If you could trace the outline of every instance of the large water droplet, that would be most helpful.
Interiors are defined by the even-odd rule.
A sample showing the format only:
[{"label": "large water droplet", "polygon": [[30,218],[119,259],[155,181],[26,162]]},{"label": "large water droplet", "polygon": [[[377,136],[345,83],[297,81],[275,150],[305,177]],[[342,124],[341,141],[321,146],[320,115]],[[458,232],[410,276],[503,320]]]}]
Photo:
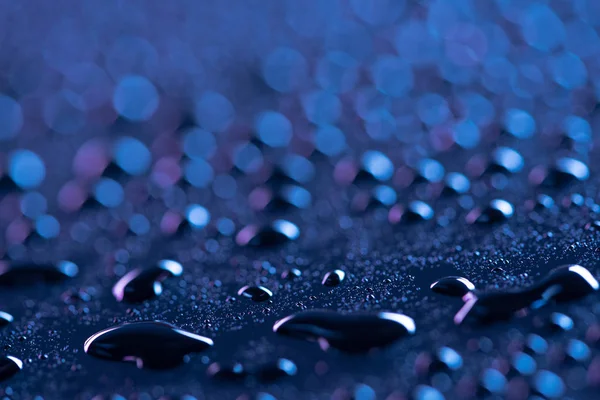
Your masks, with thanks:
[{"label": "large water droplet", "polygon": [[124,275],[113,287],[112,292],[117,301],[123,301],[131,303],[141,302],[152,298],[161,294],[163,289],[161,282],[170,277],[182,275],[183,268],[181,264],[172,260],[161,260],[153,266],[147,269],[137,268]]},{"label": "large water droplet", "polygon": [[579,265],[564,265],[553,270],[544,279],[535,285],[518,290],[483,293],[479,294],[475,293],[465,296],[465,304],[454,317],[455,322],[460,323],[468,317],[480,322],[489,322],[509,318],[518,311],[527,308],[535,310],[553,301],[560,302],[572,301],[586,296],[599,289],[599,283],[587,269]]},{"label": "large water droplet", "polygon": [[43,283],[54,283],[74,277],[78,274],[78,269],[77,265],[69,261],[60,261],[56,263],[48,263],[41,264],[29,262],[20,262],[0,261],[0,285],[5,285],[10,286],[17,285],[22,286]]},{"label": "large water droplet", "polygon": [[371,349],[389,345],[401,338],[415,333],[416,328],[413,319],[403,314],[384,312],[373,314],[344,314],[328,311],[307,311],[291,315],[275,323],[273,331],[279,334],[310,341],[317,341],[323,350],[332,347],[342,351],[355,353],[366,352]]},{"label": "large water droplet", "polygon": [[0,327],[3,327],[13,322],[14,318],[11,314],[1,311],[0,312]]},{"label": "large water droplet", "polygon": [[20,371],[23,366],[23,362],[19,359],[15,357],[11,356],[5,356],[0,358],[0,381],[4,381],[10,378]]},{"label": "large water droplet", "polygon": [[269,300],[274,294],[268,289],[262,286],[250,286],[248,285],[241,288],[237,292],[239,296],[242,296],[256,302],[263,302]]},{"label": "large water droplet", "polygon": [[158,369],[171,368],[183,363],[185,355],[204,351],[213,345],[213,340],[181,329],[167,323],[155,321],[145,321],[141,322],[128,323],[105,329],[96,333],[88,338],[83,346],[86,353],[95,357],[120,362],[135,362],[138,368],[147,368]]},{"label": "large water droplet", "polygon": [[462,297],[466,294],[474,290],[475,290],[475,285],[466,278],[458,276],[449,276],[440,279],[431,284],[430,289],[437,293],[455,297]]}]

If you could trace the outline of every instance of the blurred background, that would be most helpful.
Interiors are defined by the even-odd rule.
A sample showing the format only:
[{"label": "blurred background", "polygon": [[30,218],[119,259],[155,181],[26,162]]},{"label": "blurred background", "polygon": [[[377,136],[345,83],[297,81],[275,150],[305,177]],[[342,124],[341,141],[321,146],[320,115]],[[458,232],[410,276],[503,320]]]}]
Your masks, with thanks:
[{"label": "blurred background", "polygon": [[[344,165],[358,163],[366,150],[384,150],[368,160],[378,169],[406,166],[441,179],[445,171],[439,163],[418,166],[423,158],[448,159],[465,158],[461,169],[476,152],[484,158],[500,139],[519,150],[520,143],[540,139],[541,146],[523,150],[524,158],[547,161],[544,154],[567,138],[574,153],[586,161],[600,120],[595,110],[600,92],[600,38],[600,3],[594,0],[510,0],[476,1],[347,0],[61,1],[32,0],[25,2],[2,0],[0,10],[0,175],[4,189],[0,217],[5,226],[22,216],[19,223],[5,231],[8,242],[19,243],[33,230],[45,237],[56,237],[62,229],[56,215],[78,212],[90,199],[112,209],[124,203],[140,204],[150,195],[179,199],[175,186],[181,184],[191,190],[191,199],[232,201],[240,189],[239,176],[250,175],[254,184],[263,182],[277,166],[306,182],[315,174],[314,164],[340,166],[337,181],[344,181]],[[169,208],[184,210],[187,200],[172,200]],[[149,229],[141,215],[139,232]],[[405,178],[400,177],[395,187],[403,187]],[[23,193],[12,196],[14,187]]]}]

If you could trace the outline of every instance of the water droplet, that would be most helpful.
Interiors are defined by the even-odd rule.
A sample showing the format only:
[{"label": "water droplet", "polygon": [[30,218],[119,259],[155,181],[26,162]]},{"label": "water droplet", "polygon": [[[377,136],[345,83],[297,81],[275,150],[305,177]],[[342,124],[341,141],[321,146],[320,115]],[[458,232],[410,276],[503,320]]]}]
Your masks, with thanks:
[{"label": "water droplet", "polygon": [[433,159],[422,159],[418,164],[415,170],[415,182],[420,183],[420,182],[431,183],[441,182],[444,178],[445,170],[444,166],[438,161]]},{"label": "water droplet", "polygon": [[256,302],[263,302],[269,300],[274,294],[268,289],[262,286],[251,286],[247,285],[239,289],[237,293],[240,296],[242,296]]},{"label": "water droplet", "polygon": [[181,264],[172,260],[161,260],[151,267],[146,269],[136,268],[125,275],[113,286],[112,293],[118,301],[124,301],[130,303],[136,303],[145,301],[161,294],[163,289],[161,282],[170,277],[179,276],[183,273],[183,268]]},{"label": "water droplet", "polygon": [[295,280],[302,277],[302,273],[299,269],[295,268],[291,268],[291,269],[285,271],[281,274],[281,278],[287,280]]},{"label": "water droplet", "polygon": [[512,217],[514,213],[514,208],[512,204],[505,200],[501,199],[495,199],[490,202],[488,206],[482,210],[480,209],[475,209],[467,215],[467,222],[475,222],[481,224],[491,224],[503,222]]},{"label": "water droplet", "polygon": [[432,219],[434,215],[433,209],[427,203],[418,200],[410,202],[402,216],[402,220],[406,222],[414,222],[427,221]]},{"label": "water droplet", "polygon": [[231,365],[226,365],[216,362],[210,365],[207,369],[207,375],[212,378],[220,380],[231,381],[237,381],[244,380],[248,375],[247,371],[244,369],[243,365],[239,363],[235,363]]},{"label": "water droplet", "polygon": [[445,400],[444,396],[441,392],[434,388],[430,386],[424,385],[419,385],[413,390],[412,396],[414,400]]},{"label": "water droplet", "polygon": [[525,353],[519,352],[512,357],[512,366],[519,374],[528,376],[534,374],[537,368],[537,364],[533,357]]},{"label": "water droplet", "polygon": [[444,191],[449,194],[457,195],[466,193],[470,188],[470,182],[468,178],[464,175],[460,173],[453,172],[447,174],[444,180]]},{"label": "water droplet", "polygon": [[552,372],[545,370],[541,370],[533,377],[533,385],[535,390],[540,394],[550,399],[561,398],[565,390],[565,386],[561,378]]},{"label": "water droplet", "polygon": [[254,225],[249,225],[240,230],[236,236],[236,243],[241,246],[262,247],[267,247],[279,245],[292,241],[298,238],[300,234],[299,228],[293,223],[286,220],[279,219],[268,225],[261,227]]},{"label": "water droplet", "polygon": [[392,177],[394,170],[394,166],[390,159],[384,154],[378,151],[371,150],[364,153],[361,160],[361,167],[355,179],[355,182],[366,181],[366,182],[373,181],[384,181],[388,180]]},{"label": "water droplet", "polygon": [[544,194],[540,194],[536,197],[535,208],[539,210],[544,209],[551,209],[555,204],[554,200],[549,196]]},{"label": "water droplet", "polygon": [[9,286],[18,285],[22,286],[35,284],[44,282],[51,283],[59,282],[66,279],[75,277],[78,273],[78,269],[77,265],[69,261],[60,261],[56,263],[41,264],[25,262],[18,262],[0,261],[0,285],[5,285]]},{"label": "water droplet", "polygon": [[102,330],[89,337],[84,344],[84,349],[86,353],[95,357],[120,362],[135,362],[138,368],[162,369],[174,367],[184,362],[184,356],[193,353],[201,352],[211,347],[214,343],[211,339],[186,331],[179,329],[172,325],[163,322],[153,321],[145,321],[124,324]]},{"label": "water droplet", "polygon": [[336,270],[330,271],[325,274],[322,280],[322,284],[325,286],[332,287],[337,286],[344,281],[346,274],[343,270],[337,269]]},{"label": "water droplet", "polygon": [[548,349],[548,343],[545,339],[540,336],[536,334],[531,334],[527,336],[526,347],[529,352],[533,354],[545,354]]},{"label": "water droplet", "polygon": [[300,186],[294,185],[284,185],[276,194],[272,196],[265,208],[270,211],[286,210],[291,208],[306,209],[310,207],[312,201],[312,197],[309,191]]},{"label": "water droplet", "polygon": [[500,393],[504,392],[506,385],[507,381],[505,376],[501,372],[496,369],[489,368],[484,371],[480,379],[480,385],[483,390],[489,393]]},{"label": "water droplet", "polygon": [[21,370],[23,366],[23,362],[19,359],[15,357],[11,356],[5,356],[0,359],[0,381],[5,381],[13,376]]},{"label": "water droplet", "polygon": [[0,312],[0,327],[2,327],[6,326],[12,322],[13,322],[14,318],[11,314],[1,311]]},{"label": "water droplet", "polygon": [[385,312],[374,314],[341,314],[329,311],[307,311],[291,315],[275,323],[273,331],[279,334],[309,341],[317,341],[324,350],[330,347],[346,352],[360,353],[369,351],[371,349],[389,345],[403,337],[414,334],[416,329],[413,319],[401,314]]},{"label": "water droplet", "polygon": [[563,186],[576,181],[586,181],[589,177],[589,169],[587,165],[581,161],[573,158],[564,157],[557,160],[548,170],[542,180],[542,185],[550,187],[556,187]]},{"label": "water droplet", "polygon": [[550,326],[553,330],[562,331],[568,331],[572,329],[574,325],[573,320],[568,316],[561,313],[555,312],[550,315]]},{"label": "water droplet", "polygon": [[491,161],[488,170],[491,172],[514,173],[521,171],[524,165],[524,160],[520,153],[513,149],[508,147],[500,147],[493,152]]},{"label": "water droplet", "polygon": [[449,276],[440,279],[431,284],[430,289],[437,293],[455,297],[462,297],[466,294],[474,290],[475,290],[475,285],[466,278],[458,276]]},{"label": "water droplet", "polygon": [[268,363],[260,367],[256,374],[258,378],[261,382],[272,382],[278,380],[282,378],[296,375],[297,371],[297,366],[292,360],[281,358],[276,361],[272,363]]},{"label": "water droplet", "polygon": [[431,371],[450,370],[454,371],[460,369],[463,365],[463,359],[461,355],[453,349],[449,347],[442,347],[436,352],[434,360],[430,368]]},{"label": "water droplet", "polygon": [[567,344],[565,351],[567,356],[573,360],[580,362],[584,361],[590,358],[591,351],[587,344],[579,340],[575,339],[571,339]]},{"label": "water droplet", "polygon": [[473,293],[464,298],[465,304],[455,316],[454,320],[458,324],[470,317],[478,321],[484,322],[505,319],[509,318],[518,311],[526,308],[537,309],[552,301],[563,302],[575,300],[586,296],[599,289],[599,283],[587,269],[579,265],[565,265],[552,270],[546,277],[535,285],[518,290],[481,293],[482,294]]}]

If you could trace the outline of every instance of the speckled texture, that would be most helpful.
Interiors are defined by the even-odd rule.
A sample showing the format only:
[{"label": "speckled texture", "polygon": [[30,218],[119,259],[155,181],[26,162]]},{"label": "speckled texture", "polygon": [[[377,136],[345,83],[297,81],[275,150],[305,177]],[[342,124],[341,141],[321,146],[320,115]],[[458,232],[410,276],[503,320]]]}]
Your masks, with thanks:
[{"label": "speckled texture", "polygon": [[[29,285],[1,282],[0,309],[15,318],[0,328],[3,353],[24,360],[23,370],[0,383],[0,393],[14,399],[193,399],[286,399],[466,399],[479,397],[525,399],[536,394],[550,398],[595,399],[600,381],[600,305],[597,292],[572,302],[547,304],[483,326],[453,321],[464,300],[433,292],[429,285],[445,276],[464,276],[480,291],[517,289],[541,280],[553,267],[578,263],[599,278],[600,213],[598,147],[598,13],[594,1],[507,2],[377,1],[369,12],[360,1],[311,1],[301,8],[296,1],[106,2],[4,2],[0,25],[0,133],[0,254],[5,262],[55,263],[67,259],[77,264],[80,272],[72,278]],[[315,308],[348,313],[393,311],[413,318],[417,331],[383,348],[355,355],[272,332],[275,322],[294,313]],[[215,341],[212,348],[185,357],[184,364],[167,370],[138,369],[135,364],[97,359],[84,352],[84,341],[96,332],[125,322],[160,320]],[[163,290],[147,301],[131,304],[116,299],[111,289],[129,270],[152,267],[161,259],[174,259],[184,266],[181,276],[160,277]],[[232,366],[241,363],[246,378],[215,379],[208,365]],[[264,287],[274,295],[258,297],[237,294],[246,285]],[[323,285],[325,274],[340,269],[346,274],[338,285]],[[573,319],[573,329],[558,328],[554,312]],[[535,333],[549,344],[543,352],[530,344]],[[442,349],[449,346],[462,357],[462,366],[452,367],[452,353]],[[257,241],[249,240],[267,226],[278,227]],[[518,356],[527,352],[537,363],[530,372],[530,360]]]}]

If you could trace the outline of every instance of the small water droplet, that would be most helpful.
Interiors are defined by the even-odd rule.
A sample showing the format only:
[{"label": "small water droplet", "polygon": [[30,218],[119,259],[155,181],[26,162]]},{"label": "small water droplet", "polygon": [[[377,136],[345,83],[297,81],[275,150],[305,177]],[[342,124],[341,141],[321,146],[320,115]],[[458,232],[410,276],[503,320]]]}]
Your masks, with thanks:
[{"label": "small water droplet", "polygon": [[161,294],[163,289],[161,282],[170,277],[179,276],[183,273],[183,268],[181,264],[172,260],[161,260],[151,267],[146,269],[136,268],[125,275],[113,286],[112,293],[118,301],[123,301],[131,303],[143,302]]},{"label": "small water droplet", "polygon": [[299,269],[295,268],[292,268],[285,271],[281,274],[281,278],[287,280],[295,280],[302,277],[302,273]]},{"label": "small water droplet", "polygon": [[337,269],[336,270],[330,271],[325,274],[322,280],[322,284],[325,286],[332,287],[337,286],[344,281],[346,274],[343,270]]},{"label": "small water droplet", "polygon": [[77,265],[69,261],[60,261],[56,263],[41,264],[28,262],[18,262],[0,261],[0,285],[13,286],[22,286],[43,283],[53,283],[75,277],[78,273],[78,269]]},{"label": "small water droplet", "polygon": [[455,297],[462,297],[466,294],[474,290],[475,290],[475,285],[466,278],[458,276],[449,276],[440,279],[431,284],[430,289],[437,293]]},{"label": "small water droplet", "polygon": [[184,362],[184,356],[192,353],[201,352],[211,347],[214,343],[211,339],[180,329],[167,323],[156,321],[145,321],[123,324],[102,330],[89,337],[84,344],[84,349],[86,353],[95,357],[120,362],[135,362],[138,368],[162,369],[174,367]]},{"label": "small water droplet", "polygon": [[263,302],[269,300],[274,294],[268,289],[262,286],[251,286],[247,285],[239,289],[237,293],[240,296],[242,296],[256,302]]},{"label": "small water droplet", "polygon": [[236,363],[229,365],[216,362],[210,365],[207,369],[207,375],[212,378],[219,380],[232,381],[237,381],[244,380],[248,375],[242,364]]},{"label": "small water droplet", "polygon": [[562,313],[555,312],[550,315],[550,326],[553,330],[560,331],[568,331],[572,329],[574,325],[573,320],[568,316]]},{"label": "small water droplet", "polygon": [[432,364],[430,367],[430,371],[450,370],[454,371],[460,369],[463,365],[463,359],[461,355],[453,349],[449,347],[441,347],[436,353]]},{"label": "small water droplet", "polygon": [[469,191],[471,184],[468,178],[464,175],[460,173],[453,172],[447,174],[444,180],[444,192],[447,194],[457,195],[466,193]]},{"label": "small water droplet", "polygon": [[537,368],[537,364],[533,357],[525,353],[519,352],[513,355],[511,364],[515,371],[522,375],[528,376],[534,374]]},{"label": "small water droplet", "polygon": [[256,225],[249,225],[240,230],[236,236],[236,243],[241,246],[262,247],[269,247],[283,244],[297,239],[300,234],[299,228],[292,222],[285,220],[279,219],[268,225],[260,227]]},{"label": "small water droplet", "polygon": [[310,341],[317,341],[324,350],[330,347],[346,352],[360,353],[369,351],[371,349],[389,345],[401,338],[415,333],[416,328],[413,319],[403,314],[384,312],[373,314],[344,314],[328,311],[307,311],[291,315],[275,323],[273,331],[279,334]]},{"label": "small water droplet", "polygon": [[489,172],[516,173],[521,171],[524,165],[524,160],[520,153],[513,149],[508,147],[498,147],[493,153],[488,170]]},{"label": "small water droplet", "polygon": [[422,201],[417,200],[409,203],[407,207],[402,216],[402,221],[410,223],[423,221],[427,221],[432,219],[434,215],[433,209],[426,203]]},{"label": "small water droplet", "polygon": [[491,224],[504,222],[513,216],[514,212],[514,208],[512,204],[505,200],[501,199],[494,199],[483,210],[479,209],[475,209],[467,215],[467,221],[471,223],[475,222],[479,224]]},{"label": "small water droplet", "polygon": [[533,377],[533,386],[536,392],[549,399],[561,398],[566,389],[564,383],[560,377],[554,373],[550,371],[545,370],[541,370]]},{"label": "small water droplet", "polygon": [[263,365],[259,368],[256,374],[258,378],[261,382],[273,382],[282,378],[296,375],[297,371],[297,366],[293,361],[283,358],[277,359],[277,361]]}]

